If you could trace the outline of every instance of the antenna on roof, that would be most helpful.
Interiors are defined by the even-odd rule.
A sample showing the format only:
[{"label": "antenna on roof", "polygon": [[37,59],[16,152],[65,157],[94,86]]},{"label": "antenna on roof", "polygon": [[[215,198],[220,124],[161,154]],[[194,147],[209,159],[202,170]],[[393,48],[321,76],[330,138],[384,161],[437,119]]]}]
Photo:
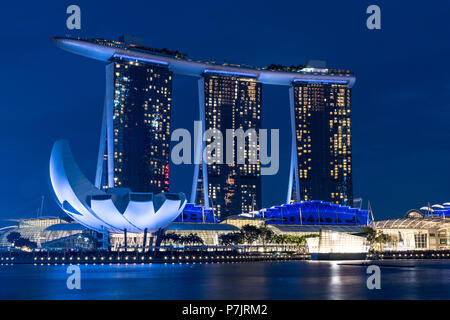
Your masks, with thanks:
[{"label": "antenna on roof", "polygon": [[434,212],[434,211],[431,207],[430,202],[428,202],[428,214],[431,214],[433,218]]}]

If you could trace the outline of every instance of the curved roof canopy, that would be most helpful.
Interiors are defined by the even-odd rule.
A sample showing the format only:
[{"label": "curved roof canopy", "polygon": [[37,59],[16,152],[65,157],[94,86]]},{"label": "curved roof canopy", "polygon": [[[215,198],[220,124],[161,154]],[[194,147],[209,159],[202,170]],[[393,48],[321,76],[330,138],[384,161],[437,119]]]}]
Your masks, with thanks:
[{"label": "curved roof canopy", "polygon": [[114,233],[124,232],[125,228],[128,232],[139,233],[144,231],[153,232],[166,227],[180,214],[186,203],[185,194],[162,193],[155,195],[151,193],[135,193],[125,188],[111,188],[106,192],[95,187],[83,174],[75,162],[67,141],[61,140],[55,143],[52,150],[50,162],[50,180],[58,203],[66,214],[86,227],[98,231],[107,230]]},{"label": "curved roof canopy", "polygon": [[266,224],[289,224],[312,225],[367,225],[372,221],[368,211],[357,208],[353,208],[321,201],[314,200],[310,201],[296,202],[273,207],[261,210],[257,214],[253,215],[258,218],[266,218]]},{"label": "curved roof canopy", "polygon": [[382,229],[421,229],[438,228],[436,229],[445,228],[450,228],[450,220],[431,218],[402,218],[400,219],[395,219],[379,221],[375,222],[375,227]]},{"label": "curved roof canopy", "polygon": [[350,87],[354,85],[355,79],[353,74],[336,70],[311,68],[295,71],[277,71],[258,68],[253,68],[246,66],[218,64],[212,62],[198,61],[175,55],[161,53],[162,50],[147,48],[141,49],[137,46],[114,41],[99,39],[78,39],[59,37],[55,37],[51,39],[57,46],[69,52],[105,62],[113,58],[125,59],[139,62],[159,64],[168,66],[170,70],[176,74],[191,76],[201,76],[206,73],[230,75],[253,78],[264,84],[281,85],[290,85],[294,82],[321,82],[341,84],[346,84]]}]

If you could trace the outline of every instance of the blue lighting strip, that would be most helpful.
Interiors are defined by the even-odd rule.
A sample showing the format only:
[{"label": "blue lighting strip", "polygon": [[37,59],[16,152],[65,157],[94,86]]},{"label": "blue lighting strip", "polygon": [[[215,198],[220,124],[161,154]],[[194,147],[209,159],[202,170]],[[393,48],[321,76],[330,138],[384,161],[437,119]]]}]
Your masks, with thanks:
[{"label": "blue lighting strip", "polygon": [[155,64],[164,65],[166,66],[170,64],[164,61],[157,60],[145,58],[141,58],[139,57],[126,55],[120,54],[115,54],[114,53],[113,58],[123,59],[125,60],[136,61],[144,63],[151,63]]}]

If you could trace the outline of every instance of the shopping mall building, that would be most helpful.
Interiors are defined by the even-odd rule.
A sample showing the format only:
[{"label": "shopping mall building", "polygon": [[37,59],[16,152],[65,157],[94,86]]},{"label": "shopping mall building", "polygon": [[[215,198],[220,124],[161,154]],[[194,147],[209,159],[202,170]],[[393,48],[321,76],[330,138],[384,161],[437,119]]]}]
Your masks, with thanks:
[{"label": "shopping mall building", "polygon": [[423,210],[410,210],[404,218],[379,221],[375,222],[374,226],[385,234],[392,236],[395,241],[384,244],[383,250],[388,251],[433,250],[450,250],[450,220],[448,214],[437,214],[431,215],[424,213]]}]

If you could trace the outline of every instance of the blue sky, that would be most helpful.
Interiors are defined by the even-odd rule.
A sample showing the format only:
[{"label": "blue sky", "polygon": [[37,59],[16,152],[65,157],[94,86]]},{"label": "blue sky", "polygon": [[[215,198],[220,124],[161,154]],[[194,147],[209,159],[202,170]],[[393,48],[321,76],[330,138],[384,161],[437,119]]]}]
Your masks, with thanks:
[{"label": "blue sky", "polygon": [[[1,2],[0,43],[1,144],[0,165],[2,169],[0,189],[2,204],[0,219],[35,216],[42,194],[46,197],[44,213],[52,215],[60,212],[51,197],[48,184],[48,161],[53,141],[64,138],[70,141],[76,159],[87,176],[94,177],[104,94],[104,64],[65,52],[53,46],[51,37],[65,35],[116,39],[124,33],[143,37],[147,46],[176,49],[198,59],[214,59],[260,66],[276,63],[285,64],[300,64],[312,59],[326,60],[329,67],[353,70],[358,78],[352,93],[353,113],[353,174],[355,196],[371,202],[377,219],[402,216],[408,209],[420,207],[428,202],[439,203],[450,201],[450,171],[448,166],[450,155],[450,68],[448,59],[450,52],[449,31],[450,3],[443,1],[429,2],[417,1],[350,1],[282,1],[115,1]],[[290,133],[287,88],[263,86],[263,127],[281,129],[281,167],[278,175],[263,178],[264,206],[281,204],[285,196]],[[192,127],[197,111],[196,79],[178,76],[174,80],[174,99],[172,128]],[[190,193],[191,168],[171,166],[171,191]],[[366,8],[374,3],[381,7],[382,30],[370,31],[365,26]],[[81,31],[66,30],[66,7],[72,4],[80,5],[82,14]]]}]

